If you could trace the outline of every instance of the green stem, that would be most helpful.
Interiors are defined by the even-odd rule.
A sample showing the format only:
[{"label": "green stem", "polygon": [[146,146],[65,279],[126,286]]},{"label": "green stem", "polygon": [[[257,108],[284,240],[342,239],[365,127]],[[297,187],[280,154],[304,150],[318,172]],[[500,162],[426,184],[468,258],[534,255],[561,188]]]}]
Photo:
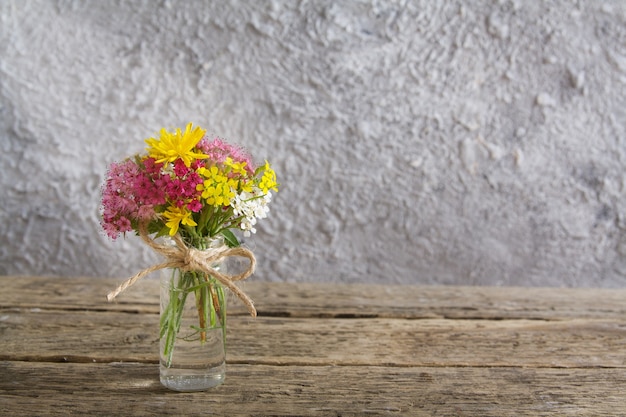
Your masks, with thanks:
[{"label": "green stem", "polygon": [[[195,295],[199,326],[192,325],[191,328],[200,334],[200,343],[204,343],[206,339],[206,330],[221,327],[225,341],[226,324],[225,317],[226,308],[224,288],[213,278],[205,273],[196,271],[184,272],[173,268],[168,289],[169,300],[163,311],[160,320],[160,339],[165,338],[163,354],[166,362],[166,366],[171,366],[176,341],[179,336],[187,297],[192,291]],[[191,340],[191,336],[184,339]]]}]

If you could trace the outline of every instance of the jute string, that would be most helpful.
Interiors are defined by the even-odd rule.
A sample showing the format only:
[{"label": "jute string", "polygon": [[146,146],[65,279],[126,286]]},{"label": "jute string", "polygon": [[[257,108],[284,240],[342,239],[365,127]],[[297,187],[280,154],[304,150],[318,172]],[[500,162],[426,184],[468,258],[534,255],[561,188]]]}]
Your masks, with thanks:
[{"label": "jute string", "polygon": [[[165,257],[166,261],[152,266],[141,271],[129,278],[107,295],[107,301],[112,301],[118,295],[139,280],[149,274],[158,270],[168,268],[179,268],[183,271],[201,271],[211,275],[236,295],[244,304],[252,316],[256,317],[256,310],[251,299],[240,289],[233,282],[243,280],[253,274],[256,266],[256,260],[252,251],[242,247],[231,248],[224,245],[220,247],[201,250],[187,246],[177,233],[173,238],[175,245],[161,245],[147,235],[146,224],[139,224],[139,236],[156,252]],[[223,273],[213,268],[212,265],[231,256],[246,257],[249,261],[248,269],[237,275],[231,275]]]}]

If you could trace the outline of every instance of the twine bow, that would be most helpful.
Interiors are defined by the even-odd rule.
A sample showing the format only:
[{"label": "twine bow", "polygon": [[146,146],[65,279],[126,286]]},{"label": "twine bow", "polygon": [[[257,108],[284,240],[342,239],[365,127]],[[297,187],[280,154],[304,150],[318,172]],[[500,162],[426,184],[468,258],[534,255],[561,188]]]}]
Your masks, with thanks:
[{"label": "twine bow", "polygon": [[[200,250],[186,245],[177,233],[173,238],[175,245],[171,246],[158,244],[148,236],[145,224],[139,224],[139,236],[156,252],[164,256],[166,261],[152,266],[141,271],[129,278],[107,295],[107,301],[111,301],[118,295],[143,277],[155,271],[166,268],[179,268],[184,271],[198,270],[209,274],[234,293],[245,305],[252,316],[256,317],[256,310],[251,299],[233,283],[245,279],[254,273],[256,265],[256,260],[252,251],[242,247],[231,248],[226,246],[205,250]],[[249,261],[248,269],[237,275],[229,275],[212,268],[213,264],[231,256],[246,257]]]}]

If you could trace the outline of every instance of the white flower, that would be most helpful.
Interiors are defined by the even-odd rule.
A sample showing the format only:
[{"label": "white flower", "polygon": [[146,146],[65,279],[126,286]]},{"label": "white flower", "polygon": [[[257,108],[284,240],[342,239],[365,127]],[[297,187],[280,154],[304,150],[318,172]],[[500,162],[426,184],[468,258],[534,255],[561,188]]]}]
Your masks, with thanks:
[{"label": "white flower", "polygon": [[235,216],[242,216],[240,227],[244,232],[244,236],[248,237],[252,233],[256,233],[255,225],[256,225],[258,219],[266,218],[269,211],[269,204],[271,201],[271,193],[263,194],[260,189],[256,189],[251,193],[243,192],[235,196],[231,201],[231,203]]}]

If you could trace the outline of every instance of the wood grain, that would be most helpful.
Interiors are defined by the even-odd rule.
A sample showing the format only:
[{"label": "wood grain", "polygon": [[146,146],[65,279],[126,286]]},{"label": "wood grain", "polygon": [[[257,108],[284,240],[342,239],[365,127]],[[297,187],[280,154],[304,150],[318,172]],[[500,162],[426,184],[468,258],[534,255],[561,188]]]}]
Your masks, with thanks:
[{"label": "wood grain", "polygon": [[206,393],[179,394],[167,391],[158,383],[158,280],[146,279],[122,294],[115,303],[106,303],[105,294],[123,280],[90,278],[0,277],[0,416],[55,416],[78,415],[101,416],[195,415],[264,416],[432,416],[626,416],[626,290],[468,287],[421,287],[263,283],[249,282],[244,287],[256,302],[260,316],[254,320],[234,301],[229,305],[227,383]]},{"label": "wood grain", "polygon": [[[228,324],[228,362],[291,365],[301,365],[454,366],[593,367],[626,367],[626,322],[615,320],[581,319],[561,321],[511,320],[383,319],[313,319],[260,317],[255,319],[241,316],[230,318]],[[3,310],[0,324],[3,348],[0,354],[2,360],[101,362],[118,361],[157,362],[158,342],[158,315],[111,312],[94,314],[69,311],[42,311],[28,312]]]},{"label": "wood grain", "polygon": [[[626,289],[471,287],[443,286],[394,286],[346,284],[266,283],[247,281],[242,284],[243,289],[252,297],[261,316],[339,318],[365,317],[478,319],[523,319],[556,320],[575,318],[624,318],[626,314]],[[105,301],[106,294],[117,286],[123,279],[106,278],[12,277],[2,277],[3,293],[0,299],[0,307],[19,307],[26,308],[125,311],[141,313],[147,312],[158,313],[158,279],[147,277],[122,294],[112,304]],[[247,315],[245,309],[233,298],[229,304],[229,315]]]},{"label": "wood grain", "polygon": [[403,368],[348,366],[297,366],[229,365],[225,384],[207,393],[172,393],[159,385],[157,365],[130,363],[99,364],[2,362],[0,366],[0,413],[7,416],[43,415],[48,416],[84,415],[95,416],[142,416],[165,415],[188,416],[212,415],[237,416],[355,416],[385,415],[398,416],[481,416],[485,417],[526,416],[623,416],[626,412],[626,401],[623,390],[626,385],[626,371],[619,369],[593,369],[462,368],[417,367]]}]

